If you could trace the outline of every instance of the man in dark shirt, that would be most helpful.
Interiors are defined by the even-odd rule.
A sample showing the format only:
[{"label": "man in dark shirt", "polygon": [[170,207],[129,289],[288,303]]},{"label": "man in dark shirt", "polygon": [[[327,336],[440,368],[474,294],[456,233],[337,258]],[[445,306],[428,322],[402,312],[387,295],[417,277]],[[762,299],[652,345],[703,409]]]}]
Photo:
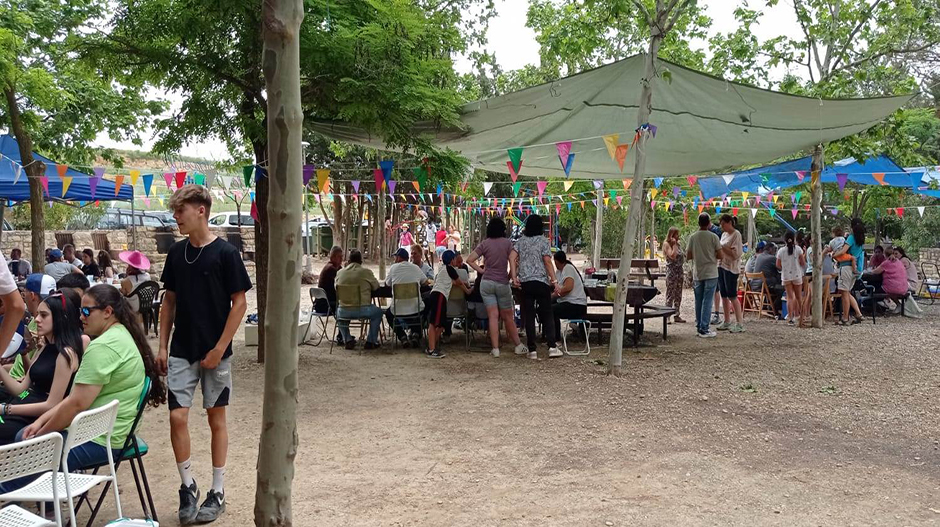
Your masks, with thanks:
[{"label": "man in dark shirt", "polygon": [[315,305],[315,310],[320,313],[325,313],[328,307],[330,313],[335,313],[337,305],[337,300],[335,284],[336,273],[342,268],[343,252],[342,248],[338,246],[333,246],[330,251],[329,256],[329,261],[320,272],[318,280],[318,287],[325,291],[329,306]]},{"label": "man in dark shirt", "polygon": [[[767,286],[772,298],[775,307],[779,313],[782,306],[782,295],[785,290],[781,282],[780,270],[777,268],[776,261],[777,246],[773,243],[767,243],[762,253],[755,256],[754,272],[757,273],[763,272]],[[759,283],[755,281],[751,281],[751,290],[759,289]]]},{"label": "man in dark shirt", "polygon": [[[232,340],[246,312],[246,291],[251,288],[251,282],[239,252],[234,246],[212,234],[207,224],[212,202],[208,189],[199,185],[185,185],[175,192],[168,204],[177,221],[180,233],[189,237],[174,244],[168,252],[162,278],[166,291],[161,309],[160,346],[156,366],[167,378],[171,441],[181,479],[179,519],[181,525],[213,522],[226,509],[223,483],[228,445],[228,436],[225,411],[232,389],[231,368]],[[191,451],[188,417],[197,384],[201,384],[204,407],[207,411],[211,434],[211,448],[213,471],[212,485],[202,505],[197,507],[200,494],[191,472]],[[170,346],[170,333],[175,328]]]}]

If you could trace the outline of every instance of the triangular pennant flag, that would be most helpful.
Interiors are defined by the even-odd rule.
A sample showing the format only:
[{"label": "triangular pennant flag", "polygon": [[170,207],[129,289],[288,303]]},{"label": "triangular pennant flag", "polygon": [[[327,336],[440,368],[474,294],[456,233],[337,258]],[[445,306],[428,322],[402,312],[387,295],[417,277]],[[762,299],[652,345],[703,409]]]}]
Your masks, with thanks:
[{"label": "triangular pennant flag", "polygon": [[137,181],[140,175],[140,171],[138,170],[130,170],[130,178],[131,184],[132,186],[136,186]]},{"label": "triangular pennant flag", "polygon": [[839,212],[837,208],[832,208],[831,210],[831,214],[834,216],[836,216],[838,213]]},{"label": "triangular pennant flag", "polygon": [[673,197],[677,199],[680,193],[680,188],[676,186],[675,185],[672,189]]},{"label": "triangular pennant flag", "polygon": [[698,179],[697,176],[689,176],[686,178],[690,186],[694,186],[696,183]]},{"label": "triangular pennant flag", "polygon": [[438,183],[437,186],[437,194],[443,197],[443,187],[441,183]]},{"label": "triangular pennant flag", "polygon": [[700,213],[703,212],[704,208],[705,208],[705,204],[704,203],[700,203],[698,206],[698,210]]},{"label": "triangular pennant flag", "polygon": [[360,180],[353,180],[351,183],[353,187],[355,195],[356,193],[358,195],[361,182]]},{"label": "triangular pennant flag", "polygon": [[799,203],[801,201],[802,191],[796,191],[794,195],[795,197],[795,202]]},{"label": "triangular pennant flag", "polygon": [[164,173],[163,175],[168,189],[172,190],[172,186],[173,174],[171,173]]},{"label": "triangular pennant flag", "polygon": [[117,196],[119,195],[121,187],[123,183],[124,176],[122,175],[119,175],[115,176],[115,191],[114,195]]},{"label": "triangular pennant flag", "polygon": [[629,145],[623,144],[617,146],[615,152],[615,158],[618,164],[621,173],[623,172],[625,160],[629,149]]},{"label": "triangular pennant flag", "polygon": [[11,160],[11,164],[13,164],[14,172],[15,176],[14,181],[14,185],[16,184],[21,176],[23,170],[21,165],[14,163]]},{"label": "triangular pennant flag", "polygon": [[416,191],[420,192],[420,185],[419,181],[415,180],[414,180],[411,182]]},{"label": "triangular pennant flag", "polygon": [[490,182],[484,182],[483,184],[484,192],[484,196],[488,194],[494,183]]},{"label": "triangular pennant flag", "polygon": [[510,168],[514,170],[517,174],[521,169],[522,163],[522,159],[523,147],[518,147],[516,148],[512,148],[507,150],[510,160]]},{"label": "triangular pennant flag", "polygon": [[303,180],[303,184],[306,188],[313,176],[315,171],[315,165],[305,164],[307,165],[303,165],[303,170],[302,174]]},{"label": "triangular pennant flag", "polygon": [[206,180],[206,176],[200,173],[197,172],[193,174],[193,180],[194,184],[198,185],[205,186]]},{"label": "triangular pennant flag", "polygon": [[654,210],[655,208],[656,202],[655,200],[651,200],[650,202],[650,206],[651,210]]},{"label": "triangular pennant flag", "polygon": [[57,164],[56,167],[58,175],[61,181],[66,175],[68,170],[68,166],[63,164]]},{"label": "triangular pennant flag", "polygon": [[651,199],[655,199],[655,198],[658,194],[659,190],[656,188],[654,188],[650,190],[650,193]]},{"label": "triangular pennant flag", "polygon": [[847,182],[848,178],[848,174],[844,173],[836,173],[836,177],[840,192],[843,192]]},{"label": "triangular pennant flag", "polygon": [[603,200],[605,208],[608,207],[610,197],[604,197]]},{"label": "triangular pennant flag", "polygon": [[547,181],[538,181],[537,184],[538,194],[540,198],[542,196],[547,185]]},{"label": "triangular pennant flag", "polygon": [[804,179],[806,174],[806,171],[797,171],[795,172],[800,182],[803,182]]},{"label": "triangular pennant flag", "polygon": [[905,208],[897,208],[896,207],[895,212],[899,218],[903,218]]},{"label": "triangular pennant flag", "polygon": [[791,211],[792,216],[794,220],[795,220],[798,214],[798,209],[794,208],[792,208]]},{"label": "triangular pennant flag", "polygon": [[49,184],[48,178],[45,176],[40,176],[40,181],[46,195],[48,196],[49,194],[48,186]]},{"label": "triangular pennant flag", "polygon": [[571,168],[572,168],[575,155],[574,153],[570,153],[567,158],[567,162],[563,165],[566,177],[570,177]]},{"label": "triangular pennant flag", "polygon": [[568,162],[568,158],[572,145],[572,141],[563,141],[555,144],[557,150],[559,159],[561,163],[562,168],[565,168]]},{"label": "triangular pennant flag", "polygon": [[654,187],[658,189],[662,184],[664,180],[664,178],[654,178]]},{"label": "triangular pennant flag", "polygon": [[737,207],[733,207],[735,208],[732,208],[732,215],[737,217],[739,209]]},{"label": "triangular pennant flag", "polygon": [[376,195],[380,192],[384,183],[383,173],[381,169],[378,168],[373,170],[375,184],[376,186]]},{"label": "triangular pennant flag", "polygon": [[602,180],[594,180],[593,183],[595,189],[598,190],[602,188],[603,188],[604,184]]},{"label": "triangular pennant flag", "polygon": [[[105,172],[105,168],[103,167],[95,167],[94,166],[93,171],[94,176],[100,179],[104,176]],[[58,165],[57,168],[58,170]],[[60,176],[61,178],[61,173]]]},{"label": "triangular pennant flag", "polygon": [[181,188],[183,185],[185,181],[186,175],[186,171],[180,171],[175,173],[175,180],[177,189]]},{"label": "triangular pennant flag", "polygon": [[603,136],[604,143],[612,160],[615,159],[619,138],[619,134],[611,134],[609,135]]},{"label": "triangular pennant flag", "polygon": [[776,209],[772,208],[770,208],[769,210],[768,208],[771,217],[775,217],[776,215]]},{"label": "triangular pennant flag", "polygon": [[522,182],[516,182],[512,184],[513,197],[514,196],[518,196],[521,186]]},{"label": "triangular pennant flag", "polygon": [[923,217],[925,211],[925,207],[923,206],[918,206],[917,209],[919,213],[920,216]]},{"label": "triangular pennant flag", "polygon": [[885,174],[883,173],[872,173],[872,177],[882,186],[886,185],[886,184],[884,180]]},{"label": "triangular pennant flag", "polygon": [[251,177],[254,170],[254,165],[243,166],[243,177],[245,188],[250,187],[251,183]]},{"label": "triangular pennant flag", "polygon": [[565,192],[569,191],[572,186],[575,183],[572,181],[565,181],[563,182],[564,190]]},{"label": "triangular pennant flag", "polygon": [[725,184],[728,185],[733,181],[735,176],[730,174],[728,175],[722,175]]},{"label": "triangular pennant flag", "polygon": [[153,174],[144,174],[143,177],[143,183],[145,192],[145,196],[149,197],[153,180]]},{"label": "triangular pennant flag", "polygon": [[632,179],[623,179],[622,182],[624,189],[624,190],[628,190],[632,183]]},{"label": "triangular pennant flag", "polygon": [[748,199],[749,195],[749,193],[747,192],[742,192],[742,200],[745,201]]},{"label": "triangular pennant flag", "polygon": [[259,220],[259,218],[258,209],[256,204],[253,200],[251,203],[250,211],[250,215],[256,222],[261,220]]},{"label": "triangular pennant flag", "polygon": [[151,204],[151,201],[149,197],[144,197],[143,199],[145,206],[149,208]]},{"label": "triangular pennant flag", "polygon": [[65,198],[68,189],[71,183],[73,178],[69,176],[66,176],[62,178],[62,193],[61,198]]},{"label": "triangular pennant flag", "polygon": [[567,204],[567,208],[569,212],[571,211],[573,203],[572,202],[568,202]]},{"label": "triangular pennant flag", "polygon": [[617,203],[622,206],[623,195],[618,195],[616,198]]},{"label": "triangular pennant flag", "polygon": [[207,170],[206,177],[206,185],[208,188],[212,188],[214,184],[217,177],[217,170],[213,169],[209,169],[211,170]]},{"label": "triangular pennant flag", "polygon": [[754,208],[751,208],[750,211],[752,218],[756,218],[757,212],[758,209]]},{"label": "triangular pennant flag", "polygon": [[390,194],[394,195],[396,186],[397,185],[397,181],[390,179],[388,182],[389,190]]},{"label": "triangular pennant flag", "polygon": [[330,169],[317,169],[316,173],[318,188],[318,192],[322,194],[329,193],[329,177],[331,172]]},{"label": "triangular pennant flag", "polygon": [[514,183],[518,178],[518,170],[521,169],[522,161],[520,160],[518,164],[518,167],[514,167],[512,161],[507,161],[507,167],[510,173],[511,179]]},{"label": "triangular pennant flag", "polygon": [[379,164],[382,171],[382,175],[387,185],[390,180],[391,176],[392,170],[394,166],[394,160],[382,160]]}]

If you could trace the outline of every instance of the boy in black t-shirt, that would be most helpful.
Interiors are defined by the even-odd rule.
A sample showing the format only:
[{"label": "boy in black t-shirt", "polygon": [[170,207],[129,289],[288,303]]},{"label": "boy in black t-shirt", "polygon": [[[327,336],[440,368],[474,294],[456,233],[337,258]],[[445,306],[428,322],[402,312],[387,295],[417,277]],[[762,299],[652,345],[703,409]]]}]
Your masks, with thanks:
[{"label": "boy in black t-shirt", "polygon": [[[231,342],[246,311],[246,291],[251,288],[250,280],[237,248],[211,233],[208,226],[211,198],[206,187],[188,184],[175,192],[168,203],[181,233],[189,238],[178,242],[169,249],[162,277],[166,291],[161,309],[160,348],[156,366],[167,377],[171,440],[181,479],[179,519],[182,525],[213,522],[225,509],[223,481],[228,445],[228,437],[225,408],[229,403],[232,387],[230,358],[232,354]],[[197,507],[200,493],[191,473],[191,453],[188,418],[197,383],[201,385],[204,407],[207,411],[210,429],[213,472],[212,485],[202,505]],[[170,346],[170,331],[176,326]]]}]

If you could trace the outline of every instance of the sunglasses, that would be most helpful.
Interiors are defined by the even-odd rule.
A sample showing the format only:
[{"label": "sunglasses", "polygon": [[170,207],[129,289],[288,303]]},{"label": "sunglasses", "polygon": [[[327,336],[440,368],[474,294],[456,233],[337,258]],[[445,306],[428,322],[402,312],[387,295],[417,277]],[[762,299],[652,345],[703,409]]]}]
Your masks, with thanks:
[{"label": "sunglasses", "polygon": [[84,306],[80,308],[81,315],[85,317],[89,317],[94,310],[103,310],[104,308],[99,306],[89,307],[84,307]]}]

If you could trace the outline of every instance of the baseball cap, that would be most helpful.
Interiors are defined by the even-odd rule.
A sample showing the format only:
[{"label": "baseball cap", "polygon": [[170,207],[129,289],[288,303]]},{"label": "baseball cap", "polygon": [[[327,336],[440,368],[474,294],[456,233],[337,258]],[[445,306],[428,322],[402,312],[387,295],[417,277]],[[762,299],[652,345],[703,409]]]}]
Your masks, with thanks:
[{"label": "baseball cap", "polygon": [[442,253],[441,260],[444,265],[449,265],[453,260],[456,256],[455,252],[451,250],[447,250]]},{"label": "baseball cap", "polygon": [[56,284],[54,278],[48,275],[40,273],[33,273],[28,276],[25,286],[27,290],[39,295],[40,297],[44,299],[56,289]]},{"label": "baseball cap", "polygon": [[394,254],[393,256],[400,258],[404,260],[408,260],[410,255],[408,251],[404,248],[399,248]]},{"label": "baseball cap", "polygon": [[63,255],[62,251],[58,249],[52,249],[50,252],[50,256],[53,258],[57,259],[62,257]]}]

